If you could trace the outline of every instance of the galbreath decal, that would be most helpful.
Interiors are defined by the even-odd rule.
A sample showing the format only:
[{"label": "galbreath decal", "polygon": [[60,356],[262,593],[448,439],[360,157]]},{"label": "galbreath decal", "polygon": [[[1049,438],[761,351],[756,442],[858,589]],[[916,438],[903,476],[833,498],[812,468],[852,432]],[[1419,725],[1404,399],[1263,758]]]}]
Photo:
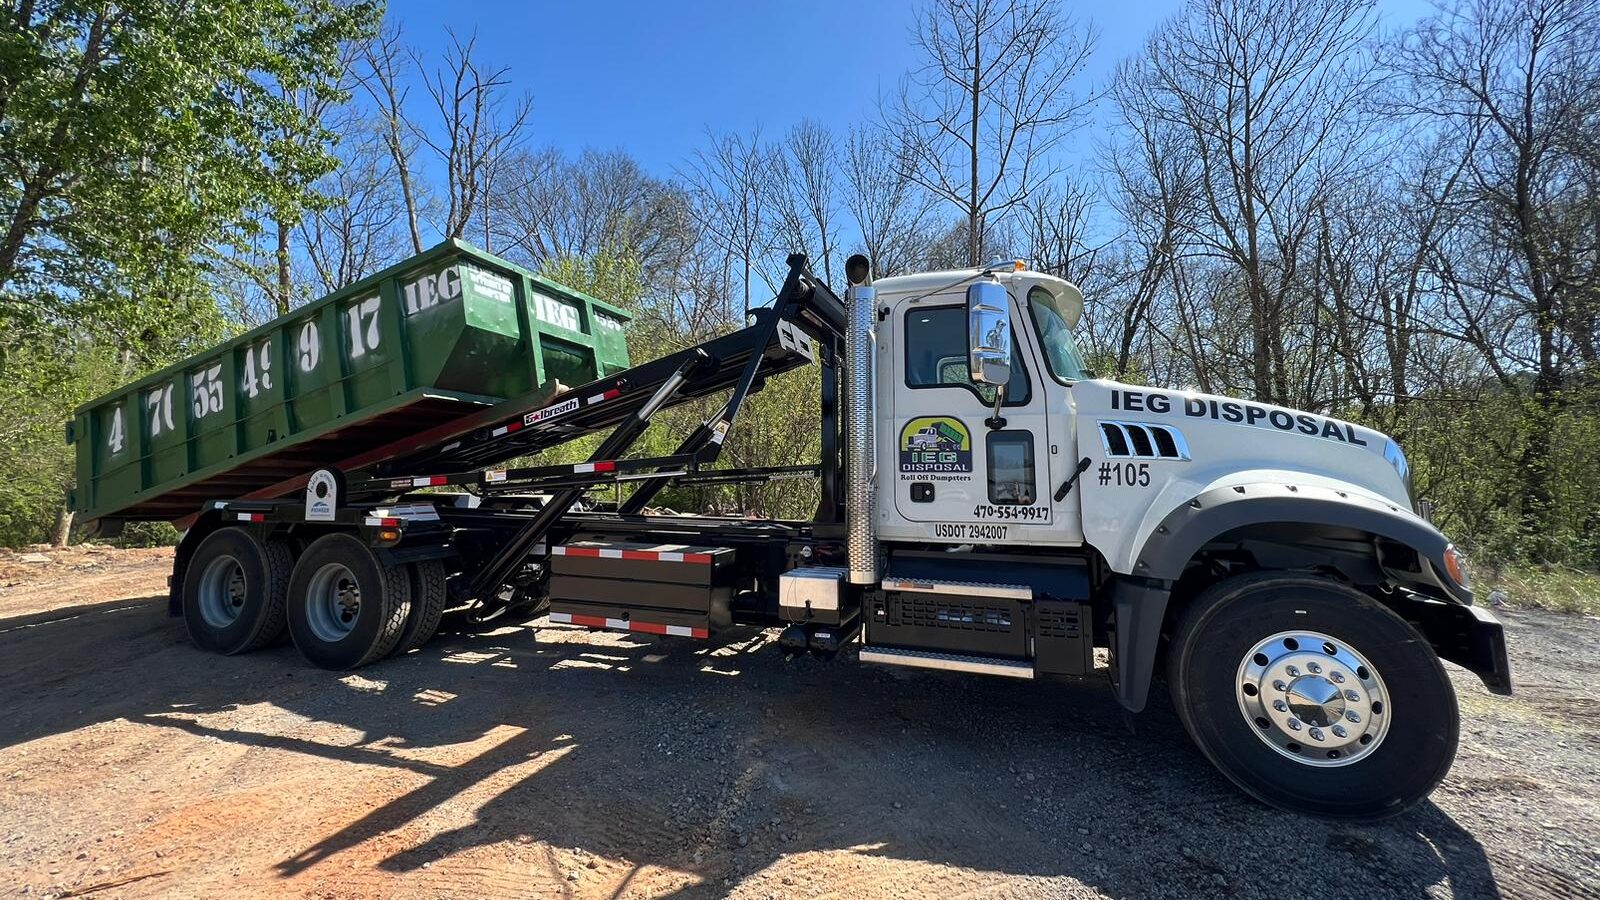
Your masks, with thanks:
[{"label": "galbreath decal", "polygon": [[542,421],[550,419],[573,411],[579,408],[580,402],[577,397],[525,415],[523,421],[525,426],[530,426]]},{"label": "galbreath decal", "polygon": [[961,420],[946,416],[913,418],[902,427],[899,440],[899,470],[905,473],[971,473],[973,469],[972,444],[970,432]]}]

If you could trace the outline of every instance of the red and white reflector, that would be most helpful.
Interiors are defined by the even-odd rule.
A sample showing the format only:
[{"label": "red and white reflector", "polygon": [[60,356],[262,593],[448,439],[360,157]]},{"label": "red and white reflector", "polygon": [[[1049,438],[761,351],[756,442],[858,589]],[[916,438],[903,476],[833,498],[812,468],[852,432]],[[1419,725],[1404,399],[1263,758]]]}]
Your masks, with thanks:
[{"label": "red and white reflector", "polygon": [[413,487],[422,487],[446,485],[449,477],[440,475],[441,476],[419,476],[411,479],[411,483]]},{"label": "red and white reflector", "polygon": [[704,553],[666,550],[645,550],[559,545],[552,548],[551,553],[558,556],[582,557],[665,562],[677,562],[710,565],[713,561],[712,555]]},{"label": "red and white reflector", "polygon": [[602,461],[600,462],[577,464],[573,466],[574,473],[601,473],[614,471],[617,464],[613,461]]},{"label": "red and white reflector", "polygon": [[596,395],[592,395],[587,398],[587,403],[590,405],[603,402],[614,398],[620,394],[622,390],[613,388]]},{"label": "red and white reflector", "polygon": [[549,616],[550,622],[558,624],[569,624],[592,628],[638,632],[660,635],[698,638],[704,639],[709,637],[709,629],[671,625],[597,616],[591,616],[552,612]]},{"label": "red and white reflector", "polygon": [[241,512],[235,514],[238,521],[255,523],[264,522],[266,518],[265,513],[255,513]]}]

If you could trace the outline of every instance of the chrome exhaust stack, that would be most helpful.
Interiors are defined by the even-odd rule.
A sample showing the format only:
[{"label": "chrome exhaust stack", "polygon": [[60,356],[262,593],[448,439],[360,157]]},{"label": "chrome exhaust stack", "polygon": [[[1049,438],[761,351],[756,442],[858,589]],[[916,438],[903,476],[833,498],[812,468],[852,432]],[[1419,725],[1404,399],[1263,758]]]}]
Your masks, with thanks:
[{"label": "chrome exhaust stack", "polygon": [[877,321],[875,291],[871,284],[871,263],[866,257],[857,253],[847,261],[845,269],[849,285],[846,296],[847,328],[845,339],[845,373],[848,385],[846,408],[846,511],[848,576],[850,584],[873,585],[879,580],[877,542],[875,538],[876,488],[875,326]]}]

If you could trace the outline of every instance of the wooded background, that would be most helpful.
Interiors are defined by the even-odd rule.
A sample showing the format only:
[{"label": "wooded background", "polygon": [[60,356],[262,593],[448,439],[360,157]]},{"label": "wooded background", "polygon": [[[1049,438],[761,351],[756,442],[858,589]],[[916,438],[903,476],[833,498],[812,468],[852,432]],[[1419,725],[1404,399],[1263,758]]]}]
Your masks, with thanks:
[{"label": "wooded background", "polygon": [[[762,131],[707,130],[702,146],[670,172],[647,172],[623,150],[564,153],[541,147],[536,98],[519,92],[506,65],[484,57],[470,33],[413,35],[369,1],[247,0],[91,2],[9,0],[0,46],[0,545],[71,538],[62,500],[73,475],[61,428],[77,404],[453,236],[633,310],[632,352],[639,361],[741,325],[747,309],[769,302],[787,252],[801,250],[836,288],[843,257],[866,251],[881,276],[1016,255],[1079,284],[1089,300],[1079,338],[1099,375],[1253,398],[1369,423],[1399,438],[1443,527],[1480,558],[1593,568],[1600,560],[1600,393],[1595,382],[1600,330],[1600,1],[1470,0],[1395,31],[1381,29],[1373,4],[1343,0],[1193,0],[1100,84],[1083,76],[1097,43],[1090,17],[1052,0],[931,0],[909,35],[922,62],[879,99],[879,115],[839,132],[808,120]],[[784,464],[814,460],[813,389],[802,376],[755,396],[729,453],[738,464]],[[753,489],[710,502],[752,512],[803,506],[803,498]]]}]

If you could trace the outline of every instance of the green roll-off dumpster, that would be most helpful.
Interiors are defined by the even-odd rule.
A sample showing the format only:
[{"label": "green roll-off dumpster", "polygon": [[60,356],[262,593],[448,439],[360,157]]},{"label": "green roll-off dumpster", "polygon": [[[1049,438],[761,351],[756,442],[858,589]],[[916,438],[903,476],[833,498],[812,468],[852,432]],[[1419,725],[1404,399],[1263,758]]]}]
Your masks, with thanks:
[{"label": "green roll-off dumpster", "polygon": [[559,285],[459,241],[451,240],[77,409],[67,435],[76,445],[77,486],[71,498],[73,508],[88,519],[182,520],[207,499],[280,495],[296,489],[308,471],[328,464],[367,465],[414,446],[417,439],[442,440],[477,427],[482,413],[495,405],[593,381],[630,365],[622,328],[630,316],[612,305]]}]

